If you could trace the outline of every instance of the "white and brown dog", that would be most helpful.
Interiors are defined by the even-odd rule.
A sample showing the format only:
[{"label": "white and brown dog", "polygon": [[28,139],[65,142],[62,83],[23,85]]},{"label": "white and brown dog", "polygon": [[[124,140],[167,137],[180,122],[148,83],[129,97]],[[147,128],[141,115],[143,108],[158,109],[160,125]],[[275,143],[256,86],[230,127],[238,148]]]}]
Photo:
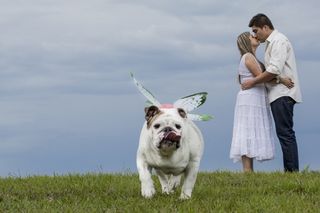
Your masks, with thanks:
[{"label": "white and brown dog", "polygon": [[152,179],[152,169],[154,169],[158,177],[162,187],[162,193],[171,194],[180,183],[181,176],[184,175],[184,184],[183,182],[180,199],[190,199],[196,180],[201,158],[203,153],[204,144],[202,135],[199,129],[191,120],[187,118],[187,114],[184,109],[171,106],[152,106],[145,108],[145,122],[141,131],[139,144],[136,161],[139,174],[139,178],[141,182],[141,192],[143,197],[150,198],[155,194],[155,188]]}]

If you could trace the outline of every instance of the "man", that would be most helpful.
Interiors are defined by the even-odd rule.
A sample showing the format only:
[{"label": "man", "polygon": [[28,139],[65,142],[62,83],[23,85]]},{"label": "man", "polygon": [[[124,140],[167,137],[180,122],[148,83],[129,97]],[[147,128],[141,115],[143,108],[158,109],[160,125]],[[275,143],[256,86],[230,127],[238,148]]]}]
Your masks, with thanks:
[{"label": "man", "polygon": [[[268,91],[268,96],[275,123],[276,130],[281,146],[283,154],[284,171],[288,172],[299,171],[298,149],[294,130],[293,129],[293,111],[295,103],[300,103],[302,101],[294,53],[292,46],[288,39],[274,28],[269,18],[263,14],[256,14],[251,20],[249,24],[257,39],[261,42],[266,42],[265,58],[264,56],[266,71],[262,73],[253,79],[245,82],[242,85],[242,89],[248,89],[259,83],[266,83]],[[288,88],[282,84],[279,84],[279,77],[290,77],[294,83],[294,87]],[[276,77],[276,84],[269,82]]]}]

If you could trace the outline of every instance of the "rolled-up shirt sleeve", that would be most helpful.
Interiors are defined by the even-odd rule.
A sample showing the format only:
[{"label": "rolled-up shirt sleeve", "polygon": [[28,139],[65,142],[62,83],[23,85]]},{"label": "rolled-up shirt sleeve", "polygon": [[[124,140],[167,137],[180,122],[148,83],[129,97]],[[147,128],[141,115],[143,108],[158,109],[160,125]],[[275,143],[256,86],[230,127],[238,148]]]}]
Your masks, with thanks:
[{"label": "rolled-up shirt sleeve", "polygon": [[270,61],[267,67],[266,66],[266,71],[273,74],[279,75],[281,74],[281,70],[283,70],[287,56],[287,46],[285,41],[279,40],[272,44],[273,46],[270,56]]}]

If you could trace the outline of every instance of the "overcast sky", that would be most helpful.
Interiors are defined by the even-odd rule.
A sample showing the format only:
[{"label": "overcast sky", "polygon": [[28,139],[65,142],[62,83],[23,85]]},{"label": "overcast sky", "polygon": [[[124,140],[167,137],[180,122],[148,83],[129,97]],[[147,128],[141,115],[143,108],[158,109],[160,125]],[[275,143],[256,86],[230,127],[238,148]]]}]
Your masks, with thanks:
[{"label": "overcast sky", "polygon": [[[200,167],[202,171],[224,170],[241,171],[241,163],[235,164],[228,158],[232,134],[234,104],[239,86],[236,81],[239,53],[236,46],[236,36],[245,31],[249,31],[248,23],[252,16],[261,12],[268,15],[276,28],[287,36],[294,46],[304,103],[296,105],[294,119],[299,148],[301,169],[320,170],[320,161],[319,88],[320,47],[319,42],[320,22],[318,14],[319,1],[264,0],[260,1],[168,0],[10,0],[0,0],[0,150],[0,176],[19,176],[98,172],[136,172],[135,158],[141,128],[144,121],[144,112],[145,100],[135,87],[128,72],[133,72],[138,80],[143,83],[162,103],[170,103],[181,97],[197,92],[205,91],[209,93],[207,102],[196,111],[200,113],[211,114],[216,118],[208,122],[197,122],[205,138],[205,151]],[[262,163],[255,162],[255,168],[260,171],[282,171],[282,155],[279,144],[276,143],[276,159]],[[262,61],[264,45],[261,45],[257,55]]]}]

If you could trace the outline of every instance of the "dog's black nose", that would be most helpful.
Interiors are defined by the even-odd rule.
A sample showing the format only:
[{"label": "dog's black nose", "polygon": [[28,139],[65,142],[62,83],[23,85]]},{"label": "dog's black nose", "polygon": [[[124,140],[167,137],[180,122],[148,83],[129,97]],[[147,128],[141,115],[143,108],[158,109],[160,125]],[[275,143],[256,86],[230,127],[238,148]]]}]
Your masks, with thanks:
[{"label": "dog's black nose", "polygon": [[166,133],[169,132],[173,130],[171,127],[167,127],[162,130]]}]

